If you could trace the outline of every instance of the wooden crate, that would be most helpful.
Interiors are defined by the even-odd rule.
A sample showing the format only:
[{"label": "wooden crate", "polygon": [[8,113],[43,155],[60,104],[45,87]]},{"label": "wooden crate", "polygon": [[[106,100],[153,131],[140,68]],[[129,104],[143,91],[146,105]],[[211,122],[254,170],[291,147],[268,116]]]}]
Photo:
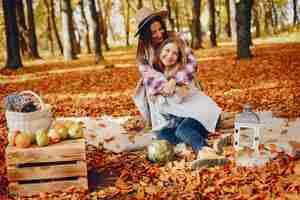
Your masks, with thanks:
[{"label": "wooden crate", "polygon": [[88,189],[86,157],[85,144],[85,139],[77,139],[75,140],[66,140],[59,143],[50,145],[45,147],[39,147],[35,146],[28,148],[18,148],[10,146],[6,147],[6,158],[7,172],[9,183],[9,192],[21,196],[30,196],[38,194],[41,192],[54,192],[58,190],[63,190],[73,186]]}]

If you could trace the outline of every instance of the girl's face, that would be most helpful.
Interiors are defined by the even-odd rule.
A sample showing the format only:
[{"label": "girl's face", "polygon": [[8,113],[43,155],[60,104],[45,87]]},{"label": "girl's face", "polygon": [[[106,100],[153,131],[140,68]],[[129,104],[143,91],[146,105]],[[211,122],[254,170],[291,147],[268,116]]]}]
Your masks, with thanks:
[{"label": "girl's face", "polygon": [[154,46],[159,45],[164,41],[164,37],[165,31],[162,25],[159,21],[154,21],[150,26],[151,36],[151,40]]},{"label": "girl's face", "polygon": [[170,66],[174,65],[178,62],[179,56],[179,50],[176,44],[174,43],[169,43],[165,45],[164,45],[161,50],[160,57],[161,62],[167,67]]}]

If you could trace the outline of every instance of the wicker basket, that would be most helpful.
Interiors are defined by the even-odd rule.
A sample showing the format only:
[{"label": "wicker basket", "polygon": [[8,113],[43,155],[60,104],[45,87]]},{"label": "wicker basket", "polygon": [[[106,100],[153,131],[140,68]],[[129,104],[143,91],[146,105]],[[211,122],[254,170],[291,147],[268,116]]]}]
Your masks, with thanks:
[{"label": "wicker basket", "polygon": [[47,129],[50,127],[52,120],[52,115],[50,109],[50,105],[46,105],[39,96],[35,93],[31,91],[23,91],[19,94],[24,95],[31,95],[37,99],[39,103],[40,109],[36,111],[32,112],[25,113],[19,112],[15,112],[7,110],[6,113],[7,126],[9,130],[9,132],[12,132],[18,130],[22,132],[26,132],[35,133],[37,130],[42,129]]}]

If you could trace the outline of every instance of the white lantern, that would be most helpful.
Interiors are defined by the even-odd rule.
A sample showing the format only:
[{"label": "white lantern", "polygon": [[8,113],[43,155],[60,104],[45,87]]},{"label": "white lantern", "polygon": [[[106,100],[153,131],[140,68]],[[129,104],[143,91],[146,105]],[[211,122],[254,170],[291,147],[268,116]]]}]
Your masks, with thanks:
[{"label": "white lantern", "polygon": [[247,104],[246,104],[242,113],[241,113],[236,117],[235,124],[234,143],[234,147],[237,151],[241,149],[240,140],[240,135],[241,129],[248,129],[252,130],[253,135],[252,136],[252,149],[254,149],[258,154],[259,150],[260,133],[260,129],[261,123],[260,125],[260,120],[257,114],[252,111],[252,109],[251,105]]}]

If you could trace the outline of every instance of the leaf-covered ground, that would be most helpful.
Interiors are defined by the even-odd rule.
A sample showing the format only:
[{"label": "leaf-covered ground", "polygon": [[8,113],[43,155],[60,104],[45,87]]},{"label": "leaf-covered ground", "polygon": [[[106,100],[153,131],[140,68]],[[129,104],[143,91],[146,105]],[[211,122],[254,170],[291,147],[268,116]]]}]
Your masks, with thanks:
[{"label": "leaf-covered ground", "polygon": [[[91,176],[90,191],[75,190],[71,188],[67,191],[48,195],[43,193],[35,199],[87,199],[89,195],[94,199],[232,199],[250,199],[254,200],[265,199],[300,199],[300,178],[299,162],[284,155],[279,156],[276,160],[262,168],[254,169],[237,168],[232,164],[222,167],[192,171],[185,167],[185,159],[178,158],[174,162],[161,166],[152,164],[147,160],[143,151],[129,153],[113,154],[89,146],[88,151],[88,165]],[[55,116],[99,116],[105,114],[115,116],[137,115],[138,112],[133,103],[131,97],[139,76],[134,59],[134,49],[127,51],[116,51],[106,53],[106,66],[93,64],[93,56],[86,56],[66,64],[59,58],[35,61],[25,63],[25,68],[15,71],[2,69],[0,76],[0,101],[8,94],[17,91],[32,90],[41,95],[46,102],[52,105]],[[214,49],[202,50],[195,52],[199,62],[198,76],[202,83],[205,92],[210,96],[226,111],[240,111],[245,102],[250,102],[256,110],[270,110],[277,116],[292,118],[300,117],[300,43],[259,45],[252,48],[253,58],[246,61],[236,60],[234,49],[230,47],[222,47]],[[7,183],[4,156],[4,149],[7,141],[6,137],[7,133],[3,108],[1,107],[0,122],[1,131],[0,164],[0,193],[4,197],[7,193]]]}]

